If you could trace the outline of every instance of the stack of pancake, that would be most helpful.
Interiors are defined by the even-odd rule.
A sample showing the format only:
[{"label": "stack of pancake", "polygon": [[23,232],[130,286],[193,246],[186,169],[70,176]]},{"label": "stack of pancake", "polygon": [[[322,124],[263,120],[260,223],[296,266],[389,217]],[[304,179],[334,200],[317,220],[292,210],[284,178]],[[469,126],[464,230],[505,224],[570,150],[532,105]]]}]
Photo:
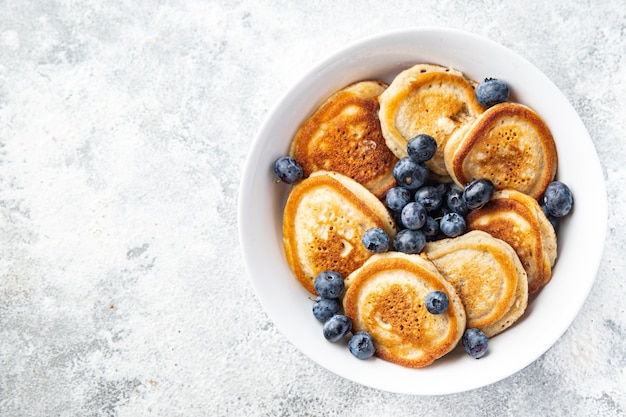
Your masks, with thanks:
[{"label": "stack of pancake", "polygon": [[[530,295],[548,283],[556,257],[556,234],[537,201],[556,174],[557,152],[551,133],[541,118],[530,108],[514,102],[501,103],[486,109],[476,101],[474,89],[477,83],[455,69],[432,64],[418,64],[399,73],[389,85],[377,80],[360,81],[335,92],[303,122],[292,140],[290,154],[303,168],[303,179],[292,187],[284,209],[283,236],[286,258],[297,280],[314,295],[313,282],[318,273],[327,270],[338,271],[346,280],[343,302],[345,313],[353,320],[353,331],[367,330],[373,337],[378,357],[409,367],[423,367],[452,350],[467,327],[479,328],[490,338],[512,326],[525,312]],[[462,188],[473,179],[486,178],[492,181],[497,191],[488,204],[467,214],[468,233],[458,237],[429,242],[419,256],[392,252],[374,255],[361,244],[362,235],[371,227],[382,228],[392,240],[397,230],[393,218],[382,201],[387,191],[396,185],[392,170],[399,159],[407,156],[406,145],[410,139],[421,132],[434,137],[438,146],[436,155],[426,163],[434,180],[441,182],[453,182]],[[431,314],[426,311],[424,300],[429,291],[444,291],[450,300],[450,307],[445,314]]]}]

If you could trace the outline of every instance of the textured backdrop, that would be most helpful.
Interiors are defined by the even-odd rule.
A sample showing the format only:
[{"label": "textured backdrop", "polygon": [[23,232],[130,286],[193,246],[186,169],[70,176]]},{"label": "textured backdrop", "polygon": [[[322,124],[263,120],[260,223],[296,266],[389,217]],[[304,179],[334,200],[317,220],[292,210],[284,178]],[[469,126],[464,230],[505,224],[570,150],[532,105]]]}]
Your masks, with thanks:
[{"label": "textured backdrop", "polygon": [[[300,416],[563,415],[626,415],[626,316],[624,304],[626,269],[624,221],[626,184],[626,6],[623,0],[553,2],[542,0],[515,2],[453,0],[332,2],[166,0],[162,1],[42,1],[0,0],[0,416]],[[537,66],[565,93],[587,127],[603,164],[609,201],[609,226],[604,257],[592,292],[570,329],[543,357],[512,377],[472,392],[440,397],[411,397],[376,391],[336,377],[301,354],[276,329],[260,307],[243,267],[237,233],[237,192],[243,165],[255,133],[273,105],[311,66],[346,44],[382,31],[415,26],[438,26],[458,28],[484,35],[516,51]]]}]

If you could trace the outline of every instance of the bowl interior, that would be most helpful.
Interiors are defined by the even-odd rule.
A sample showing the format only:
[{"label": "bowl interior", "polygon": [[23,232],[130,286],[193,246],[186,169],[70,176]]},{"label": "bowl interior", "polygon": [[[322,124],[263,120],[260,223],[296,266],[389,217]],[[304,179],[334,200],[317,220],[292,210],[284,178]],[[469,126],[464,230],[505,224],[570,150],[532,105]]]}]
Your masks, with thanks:
[{"label": "bowl interior", "polygon": [[[392,392],[423,395],[445,394],[469,390],[498,381],[522,369],[547,351],[567,329],[582,306],[593,283],[601,258],[606,230],[606,198],[601,167],[593,144],[579,116],[556,86],[534,66],[517,54],[497,43],[475,35],[450,29],[424,28],[394,31],[366,39],[338,51],[312,69],[281,98],[260,129],[247,158],[241,183],[239,201],[239,233],[247,271],[260,300],[269,317],[288,340],[313,361],[338,375],[364,385]],[[461,347],[428,367],[420,369],[409,369],[374,358],[362,362],[351,355],[344,343],[332,344],[323,339],[320,323],[311,314],[312,297],[294,278],[284,256],[282,241],[282,210],[289,187],[275,181],[272,168],[275,160],[288,152],[289,145],[298,127],[327,96],[346,85],[359,80],[378,79],[389,83],[397,73],[417,63],[435,63],[457,68],[475,80],[491,77],[504,79],[510,86],[511,99],[533,108],[545,121],[553,134],[559,155],[557,178],[569,186],[575,196],[575,208],[560,226],[558,256],[551,282],[532,299],[523,318],[511,328],[491,340],[488,355],[477,361],[466,356]],[[585,169],[580,168],[580,161],[585,161]]]}]

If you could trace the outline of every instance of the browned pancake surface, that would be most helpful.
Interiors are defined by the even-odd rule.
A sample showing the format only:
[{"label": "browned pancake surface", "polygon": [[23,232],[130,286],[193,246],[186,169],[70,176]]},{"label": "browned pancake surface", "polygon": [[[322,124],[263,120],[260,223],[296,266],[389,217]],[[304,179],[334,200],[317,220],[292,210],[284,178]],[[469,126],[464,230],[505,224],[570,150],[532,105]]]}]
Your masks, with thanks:
[{"label": "browned pancake surface", "polygon": [[316,293],[313,284],[316,275],[322,271],[333,270],[340,273],[344,278],[364,263],[372,255],[360,241],[364,232],[373,227],[383,228],[389,235],[392,240],[395,235],[395,225],[381,201],[354,180],[334,172],[318,171],[296,185],[290,193],[283,213],[283,238],[286,258],[298,281],[312,293]]},{"label": "browned pancake surface", "polygon": [[485,109],[475,100],[474,84],[465,78],[462,73],[454,69],[431,64],[418,64],[398,74],[380,98],[381,105],[380,114],[381,124],[387,144],[399,159],[407,155],[406,146],[409,140],[418,134],[428,134],[436,140],[438,147],[435,156],[425,164],[436,174],[442,176],[448,175],[445,165],[443,151],[449,137],[458,127],[472,120]]},{"label": "browned pancake surface", "polygon": [[554,263],[556,255],[556,237],[553,230],[546,226],[547,221],[536,201],[522,193],[511,190],[503,190],[495,193],[493,198],[482,208],[471,211],[467,216],[467,225],[469,230],[482,230],[508,243],[516,252],[527,274],[528,282],[528,291],[532,294],[549,281],[551,277],[551,267]]},{"label": "browned pancake surface", "polygon": [[550,131],[541,118],[533,111],[527,107],[516,103],[503,103],[492,107],[479,116],[474,123],[458,132],[446,145],[445,158],[446,166],[452,177],[458,185],[462,186],[477,178],[489,178],[498,190],[513,189],[537,198],[541,196],[547,186],[554,178],[557,166],[557,157],[556,148]]},{"label": "browned pancake surface", "polygon": [[467,316],[467,326],[483,330],[487,336],[491,337],[509,327],[524,312],[527,302],[527,277],[520,260],[511,246],[485,232],[474,230],[458,237],[428,243],[423,251],[448,281],[455,287],[465,307]]},{"label": "browned pancake surface", "polygon": [[[344,297],[344,306],[346,314],[352,319],[355,331],[365,330],[371,334],[376,348],[376,354],[383,359],[405,366],[417,368],[425,366],[452,350],[459,340],[465,328],[465,314],[463,306],[453,287],[447,283],[432,264],[416,255],[407,255],[391,252],[384,254],[374,255],[368,262],[349,277],[349,285]],[[445,291],[451,301],[447,312],[437,315],[429,313],[425,306],[425,299],[429,292],[435,290]]]},{"label": "browned pancake surface", "polygon": [[302,166],[305,178],[317,170],[325,170],[338,172],[351,178],[363,185],[380,198],[395,184],[392,171],[397,159],[385,143],[378,116],[379,106],[377,98],[386,88],[385,84],[375,81],[364,81],[349,86],[334,94],[322,104],[316,112],[302,124],[292,143],[291,154]]}]

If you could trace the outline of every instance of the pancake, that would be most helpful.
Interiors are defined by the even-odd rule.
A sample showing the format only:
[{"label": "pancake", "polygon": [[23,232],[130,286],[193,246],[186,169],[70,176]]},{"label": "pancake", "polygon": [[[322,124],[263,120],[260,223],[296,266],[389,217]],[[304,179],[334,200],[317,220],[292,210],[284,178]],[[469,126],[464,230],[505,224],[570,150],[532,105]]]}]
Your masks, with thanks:
[{"label": "pancake", "polygon": [[305,178],[315,171],[322,170],[338,172],[351,178],[363,185],[379,198],[383,197],[389,188],[395,184],[392,171],[397,159],[386,145],[381,129],[378,117],[379,105],[377,98],[387,88],[386,84],[376,81],[363,81],[348,86],[329,97],[300,127],[291,143],[290,154],[302,167]]},{"label": "pancake", "polygon": [[474,87],[476,83],[465,78],[461,72],[454,69],[432,64],[418,64],[399,73],[384,92],[380,96],[380,119],[382,131],[388,146],[399,159],[407,155],[406,146],[409,140],[421,133],[428,134],[436,140],[438,147],[436,154],[426,164],[433,173],[444,178],[448,176],[444,160],[444,148],[451,134],[460,126],[471,121],[485,110],[476,100]]},{"label": "pancake", "polygon": [[328,270],[333,270],[339,273],[345,278],[353,271],[362,265],[371,255],[361,241],[363,233],[370,228],[378,227],[386,231],[392,240],[396,234],[395,224],[384,205],[378,198],[357,182],[341,174],[327,171],[317,171],[295,185],[290,192],[284,209],[283,220],[283,239],[286,258],[296,278],[309,292],[316,294],[313,283],[318,273]]},{"label": "pancake", "polygon": [[482,230],[508,243],[516,252],[526,272],[528,280],[528,290],[530,294],[535,293],[551,279],[552,270],[557,254],[557,239],[553,228],[536,200],[526,194],[513,190],[502,190],[495,192],[490,201],[481,208],[473,210],[467,215],[466,220],[468,230]]},{"label": "pancake", "polygon": [[[465,329],[466,320],[463,305],[453,286],[446,281],[431,262],[417,255],[409,255],[397,252],[389,252],[374,255],[360,268],[354,271],[347,279],[347,288],[343,300],[346,315],[352,319],[353,331],[368,331],[372,336],[377,356],[385,360],[404,366],[416,368],[427,366],[453,349],[457,344]],[[435,290],[446,292],[450,302],[447,311],[441,314],[430,314],[425,306],[426,295]]]},{"label": "pancake", "polygon": [[427,243],[423,251],[437,268],[444,278],[454,286],[465,308],[467,317],[467,327],[480,329],[488,337],[493,337],[512,325],[526,310],[528,299],[528,285],[526,272],[513,248],[505,242],[492,236],[488,233],[476,230],[457,237]]},{"label": "pancake", "polygon": [[557,166],[557,151],[552,135],[544,121],[531,109],[523,105],[515,103],[500,103],[488,109],[472,122],[455,132],[446,145],[444,152],[445,165],[452,179],[461,187],[476,178],[486,178],[493,182],[496,190],[513,189],[529,195],[537,199],[543,194],[547,186],[555,177]]}]

